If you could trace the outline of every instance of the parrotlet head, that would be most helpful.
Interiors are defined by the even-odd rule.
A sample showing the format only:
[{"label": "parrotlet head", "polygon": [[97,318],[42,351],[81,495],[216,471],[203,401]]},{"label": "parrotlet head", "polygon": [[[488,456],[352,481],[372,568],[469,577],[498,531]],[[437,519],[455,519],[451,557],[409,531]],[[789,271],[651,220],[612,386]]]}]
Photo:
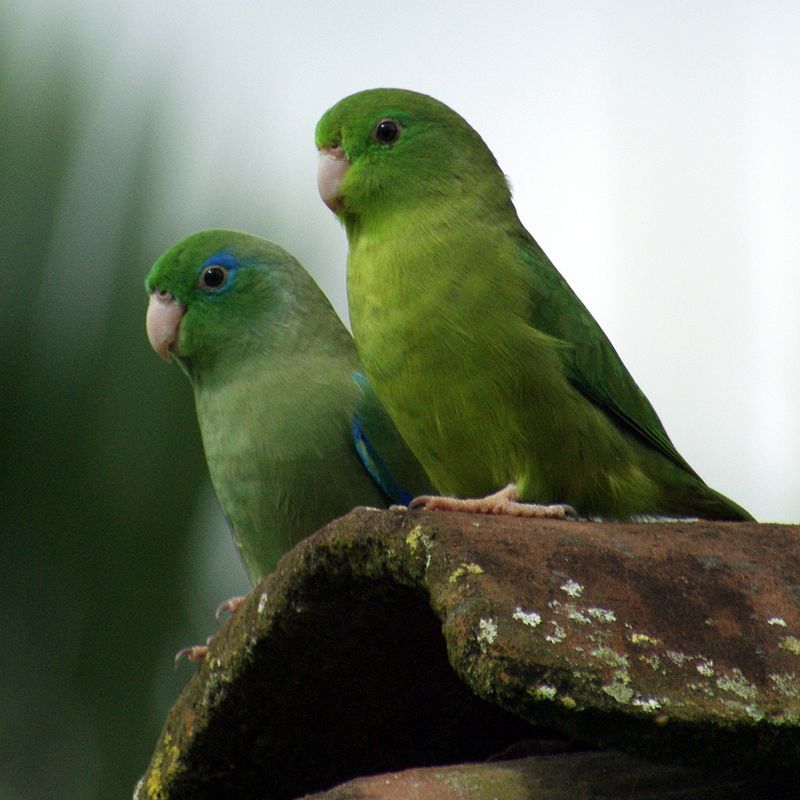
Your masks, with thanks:
[{"label": "parrotlet head", "polygon": [[508,186],[491,152],[478,134],[461,116],[444,104],[427,95],[399,89],[372,89],[352,95],[340,101],[323,115],[316,127],[316,145],[320,152],[318,186],[323,201],[339,216],[394,210],[455,192],[479,191],[496,197],[499,202],[511,203]]},{"label": "parrotlet head", "polygon": [[286,251],[271,242],[249,234],[228,230],[208,230],[189,236],[164,253],[152,267],[146,279],[145,287],[150,296],[146,322],[148,338],[154,350],[168,361],[174,357],[190,375],[212,368],[221,362],[262,355],[273,349],[298,347],[298,340],[308,328],[294,323],[298,317],[311,316],[321,306],[330,307],[321,291],[299,263]]}]

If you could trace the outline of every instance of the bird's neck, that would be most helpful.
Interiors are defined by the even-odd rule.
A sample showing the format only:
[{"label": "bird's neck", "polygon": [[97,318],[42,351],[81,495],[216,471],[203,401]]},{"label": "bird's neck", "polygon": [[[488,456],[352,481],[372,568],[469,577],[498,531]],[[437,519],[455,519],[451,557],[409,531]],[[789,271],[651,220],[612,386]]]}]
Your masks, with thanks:
[{"label": "bird's neck", "polygon": [[[328,416],[338,414],[352,402],[348,398],[358,392],[351,375],[359,368],[354,349],[350,359],[323,353],[299,354],[242,362],[223,374],[203,375],[193,381],[197,412],[206,448],[210,447],[210,436],[227,430],[225,440],[213,444],[230,455],[237,451],[248,452],[260,442],[268,441],[272,457],[277,458],[313,445],[320,426],[324,428]],[[303,409],[298,413],[298,403]]]}]

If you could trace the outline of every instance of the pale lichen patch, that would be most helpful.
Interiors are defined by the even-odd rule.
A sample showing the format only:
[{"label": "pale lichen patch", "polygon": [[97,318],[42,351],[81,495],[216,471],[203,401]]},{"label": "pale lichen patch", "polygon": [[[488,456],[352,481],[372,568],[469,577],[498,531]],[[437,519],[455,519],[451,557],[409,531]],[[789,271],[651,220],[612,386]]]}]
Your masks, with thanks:
[{"label": "pale lichen patch", "polygon": [[431,552],[433,544],[432,540],[429,535],[424,532],[421,525],[416,525],[407,535],[405,539],[407,545],[412,554],[416,553],[421,546],[427,553],[425,567],[429,567],[431,559]]},{"label": "pale lichen patch", "polygon": [[588,637],[589,642],[595,645],[603,645],[611,636],[611,632],[600,627],[592,627]]},{"label": "pale lichen patch", "polygon": [[794,673],[785,673],[783,674],[771,674],[768,676],[779,692],[787,697],[796,698],[800,697],[800,678]]},{"label": "pale lichen patch", "polygon": [[713,660],[706,659],[702,659],[695,664],[696,671],[705,677],[709,677],[713,676],[715,671],[713,667]]},{"label": "pale lichen patch", "polygon": [[800,655],[800,639],[794,636],[785,636],[779,644],[779,647],[792,653],[795,655]]},{"label": "pale lichen patch", "polygon": [[497,623],[491,618],[481,618],[479,621],[479,631],[476,637],[483,653],[488,647],[493,644],[497,636]]},{"label": "pale lichen patch", "polygon": [[430,547],[431,543],[430,539],[424,532],[421,525],[416,525],[407,535],[405,540],[411,552],[415,553],[420,545],[422,545],[427,549]]},{"label": "pale lichen patch", "polygon": [[691,660],[692,656],[682,653],[678,651],[670,650],[666,650],[666,656],[677,665],[682,666],[686,661]]},{"label": "pale lichen patch", "polygon": [[454,584],[463,577],[467,575],[476,575],[481,574],[485,571],[478,564],[462,562],[453,572],[449,577],[449,583]]},{"label": "pale lichen patch", "polygon": [[544,635],[545,640],[551,643],[557,644],[563,641],[566,637],[566,632],[562,626],[554,620],[551,620],[550,623],[553,627],[553,633]]},{"label": "pale lichen patch", "polygon": [[619,703],[624,704],[629,703],[636,693],[630,685],[631,679],[628,672],[629,662],[628,657],[606,646],[601,646],[591,651],[590,655],[596,658],[602,663],[614,669],[611,682],[602,686],[602,691],[613,698]]},{"label": "pale lichen patch", "polygon": [[597,607],[591,607],[586,610],[589,616],[599,622],[608,624],[616,621],[616,615],[614,611]]},{"label": "pale lichen patch", "polygon": [[629,634],[628,639],[632,644],[640,646],[656,646],[660,643],[658,639],[649,635],[644,633],[633,632]]},{"label": "pale lichen patch", "polygon": [[761,722],[765,717],[765,713],[756,704],[747,704],[732,700],[723,700],[722,703],[730,715],[741,717],[745,717],[755,722]]},{"label": "pale lichen patch", "polygon": [[667,703],[666,699],[659,700],[654,697],[647,696],[649,697],[633,697],[630,704],[648,713],[653,713],[662,708]]},{"label": "pale lichen patch", "polygon": [[542,617],[537,612],[533,611],[527,612],[523,611],[521,607],[518,605],[512,615],[513,619],[520,621],[524,624],[531,627],[536,627],[542,622]]},{"label": "pale lichen patch", "polygon": [[554,701],[557,696],[557,691],[554,686],[547,684],[541,684],[530,690],[531,694],[539,699]]},{"label": "pale lichen patch", "polygon": [[654,671],[662,672],[662,661],[658,655],[648,656],[643,655],[639,655],[638,660],[647,665]]},{"label": "pale lichen patch", "polygon": [[590,655],[598,659],[603,663],[618,669],[627,669],[629,662],[627,656],[621,654],[609,647],[602,646],[591,651]]},{"label": "pale lichen patch", "polygon": [[758,695],[758,691],[757,687],[746,679],[743,674],[738,668],[734,668],[729,675],[721,675],[716,679],[716,684],[721,690],[733,693],[742,698],[748,700],[754,699]]},{"label": "pale lichen patch", "polygon": [[699,682],[688,682],[686,687],[692,691],[699,692],[711,698],[715,697],[714,691],[707,682],[697,683]]},{"label": "pale lichen patch", "polygon": [[263,592],[260,597],[257,607],[257,612],[260,616],[266,607],[268,600],[268,596],[267,592]]},{"label": "pale lichen patch", "polygon": [[[166,781],[175,770],[180,754],[179,750],[169,734],[165,734],[162,741],[162,745],[157,753],[146,777],[146,787],[144,777],[137,785],[134,797],[140,796],[142,788],[146,788],[147,798],[154,800],[163,800],[166,796],[164,785]],[[162,775],[162,769],[167,761],[167,776]]]},{"label": "pale lichen patch", "polygon": [[158,767],[152,767],[147,780],[147,797],[156,800],[161,800],[165,796],[162,784],[161,772]]},{"label": "pale lichen patch", "polygon": [[621,704],[627,704],[634,695],[634,690],[624,683],[615,681],[602,687],[603,692],[611,697]]},{"label": "pale lichen patch", "polygon": [[800,715],[790,711],[782,712],[772,717],[771,721],[773,725],[780,726],[787,726],[795,728],[800,727]]},{"label": "pale lichen patch", "polygon": [[559,587],[559,588],[571,597],[576,598],[582,595],[584,588],[581,584],[571,579],[569,579]]},{"label": "pale lichen patch", "polygon": [[578,622],[582,624],[590,624],[591,620],[588,616],[584,615],[581,611],[573,607],[574,608],[570,608],[567,614],[568,619]]}]

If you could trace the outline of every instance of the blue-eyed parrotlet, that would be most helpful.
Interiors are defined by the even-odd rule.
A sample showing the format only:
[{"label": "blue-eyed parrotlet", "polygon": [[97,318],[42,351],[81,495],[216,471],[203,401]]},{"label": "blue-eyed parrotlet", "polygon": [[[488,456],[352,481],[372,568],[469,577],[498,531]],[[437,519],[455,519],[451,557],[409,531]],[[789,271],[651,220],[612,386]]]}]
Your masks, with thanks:
[{"label": "blue-eyed parrotlet", "polygon": [[296,259],[278,246],[253,235],[226,230],[209,230],[190,236],[167,251],[154,264],[145,282],[150,298],[146,327],[152,347],[167,360],[174,359],[189,378],[194,392],[198,420],[212,481],[248,575],[254,583],[274,568],[278,558],[302,538],[358,505],[384,506],[389,502],[406,503],[411,494],[431,488],[429,480],[402,440],[361,372],[353,341],[324,294]]}]

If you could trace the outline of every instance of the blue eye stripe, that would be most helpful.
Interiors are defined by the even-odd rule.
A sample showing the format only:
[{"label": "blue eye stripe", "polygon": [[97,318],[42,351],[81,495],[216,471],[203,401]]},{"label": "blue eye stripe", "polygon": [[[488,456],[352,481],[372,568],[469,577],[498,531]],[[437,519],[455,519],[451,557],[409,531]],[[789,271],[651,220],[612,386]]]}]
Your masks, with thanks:
[{"label": "blue eye stripe", "polygon": [[200,267],[200,271],[207,266],[216,265],[222,266],[232,270],[238,269],[241,265],[238,259],[230,251],[222,250],[216,253],[206,260]]},{"label": "blue eye stripe", "polygon": [[205,261],[198,267],[198,280],[203,282],[203,274],[205,270],[211,267],[219,267],[225,270],[225,278],[223,282],[217,286],[206,283],[206,287],[202,287],[207,294],[211,296],[221,294],[230,289],[234,282],[236,275],[241,263],[232,253],[226,250],[220,250]]}]

